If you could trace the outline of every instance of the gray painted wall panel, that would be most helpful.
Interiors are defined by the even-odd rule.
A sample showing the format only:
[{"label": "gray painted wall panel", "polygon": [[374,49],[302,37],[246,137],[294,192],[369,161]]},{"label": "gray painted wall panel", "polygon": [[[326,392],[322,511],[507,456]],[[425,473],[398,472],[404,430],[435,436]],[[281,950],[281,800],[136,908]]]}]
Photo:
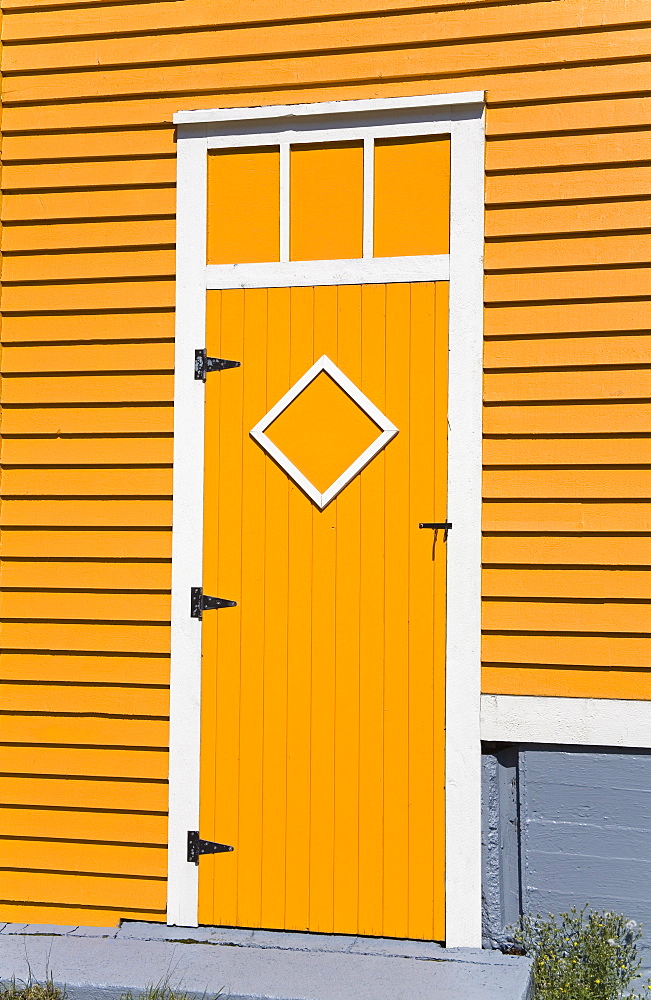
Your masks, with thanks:
[{"label": "gray painted wall panel", "polygon": [[483,810],[482,815],[483,903],[483,923],[485,928],[491,928],[493,934],[484,940],[487,948],[509,943],[503,929],[516,923],[520,914],[520,867],[518,813],[518,752],[512,748],[506,748],[494,754],[483,755],[482,769]]},{"label": "gray painted wall panel", "polygon": [[[584,748],[525,745],[509,751],[517,763],[516,859],[505,857],[515,849],[504,837],[485,841],[485,855],[493,854],[492,865],[498,867],[500,883],[509,883],[516,863],[521,876],[519,906],[525,912],[557,913],[587,903],[593,907],[617,910],[645,925],[644,966],[651,967],[651,752],[589,747]],[[492,815],[493,826],[498,830],[500,813],[513,808],[504,798],[501,756],[507,751],[503,749],[492,754],[493,766],[485,769],[485,787],[493,781]],[[494,923],[487,928],[487,938],[497,943],[501,932],[495,923],[497,910],[486,908]]]},{"label": "gray painted wall panel", "polygon": [[[640,791],[635,789],[603,786],[599,792],[593,787],[564,783],[538,782],[535,774],[527,779],[527,797],[528,815],[530,819],[542,819],[550,821],[572,821],[623,826],[637,825],[641,816],[648,816],[651,811],[651,792]],[[604,781],[609,777],[604,770]],[[600,780],[596,773],[595,781]],[[631,808],[635,814],[630,815]]]},{"label": "gray painted wall panel", "polygon": [[[561,891],[583,902],[592,902],[596,894],[622,899],[622,907],[625,901],[634,905],[638,913],[641,907],[649,912],[649,901],[640,899],[642,886],[649,886],[651,879],[651,863],[617,858],[607,859],[588,854],[545,853],[528,850],[526,860],[527,898],[533,889],[543,893],[547,887],[549,891]],[[631,913],[627,916],[636,916]]]},{"label": "gray painted wall panel", "polygon": [[531,849],[552,853],[567,852],[573,855],[584,853],[586,842],[597,842],[596,847],[598,856],[605,858],[651,859],[650,844],[651,838],[648,830],[629,828],[623,838],[621,827],[609,825],[585,824],[540,820],[536,831],[532,831],[529,842]]}]

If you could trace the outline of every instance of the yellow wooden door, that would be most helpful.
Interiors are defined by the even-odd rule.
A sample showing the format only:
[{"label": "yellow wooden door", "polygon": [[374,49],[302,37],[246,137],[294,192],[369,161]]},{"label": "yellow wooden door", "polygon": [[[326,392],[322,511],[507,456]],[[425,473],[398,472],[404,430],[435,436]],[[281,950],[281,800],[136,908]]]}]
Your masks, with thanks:
[{"label": "yellow wooden door", "polygon": [[[236,607],[204,612],[200,835],[234,847],[233,853],[201,857],[199,923],[433,939],[444,938],[444,766],[445,538],[418,523],[446,520],[447,283],[215,290],[208,293],[207,353],[241,361],[241,367],[207,376],[203,592],[238,602]],[[330,360],[266,427],[264,441],[250,433],[323,357]],[[365,453],[368,463],[327,504],[327,490]],[[369,461],[383,428],[366,414],[372,404],[397,430]],[[316,500],[296,484],[296,469],[314,489]],[[356,403],[342,386],[347,378],[362,395]]]}]

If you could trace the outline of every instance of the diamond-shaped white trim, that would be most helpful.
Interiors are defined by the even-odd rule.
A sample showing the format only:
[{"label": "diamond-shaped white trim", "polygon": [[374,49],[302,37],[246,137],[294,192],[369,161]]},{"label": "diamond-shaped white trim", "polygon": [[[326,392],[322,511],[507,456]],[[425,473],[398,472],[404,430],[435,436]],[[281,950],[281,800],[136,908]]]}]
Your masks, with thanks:
[{"label": "diamond-shaped white trim", "polygon": [[[253,438],[322,511],[338,494],[388,443],[398,433],[398,429],[387,418],[327,356],[323,355],[268,412],[249,433]],[[321,372],[325,372],[367,415],[380,429],[381,433],[324,493],[320,492],[270,439],[264,432],[277,418],[304,390]]]}]

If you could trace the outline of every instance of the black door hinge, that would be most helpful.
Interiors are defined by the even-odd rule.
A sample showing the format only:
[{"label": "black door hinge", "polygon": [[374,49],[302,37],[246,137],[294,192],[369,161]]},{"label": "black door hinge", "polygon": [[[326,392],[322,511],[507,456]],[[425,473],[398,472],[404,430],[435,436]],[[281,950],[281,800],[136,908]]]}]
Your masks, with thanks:
[{"label": "black door hinge", "polygon": [[237,606],[237,602],[225,599],[204,595],[203,591],[201,587],[191,587],[191,617],[201,619],[203,611],[234,607]]},{"label": "black door hinge", "polygon": [[232,846],[201,839],[198,831],[188,831],[187,844],[187,861],[198,865],[200,855],[232,852],[234,849]]},{"label": "black door hinge", "polygon": [[239,367],[241,363],[237,361],[207,356],[207,349],[197,349],[195,352],[195,371],[194,376],[196,380],[206,381],[206,375],[211,372],[216,371]]}]

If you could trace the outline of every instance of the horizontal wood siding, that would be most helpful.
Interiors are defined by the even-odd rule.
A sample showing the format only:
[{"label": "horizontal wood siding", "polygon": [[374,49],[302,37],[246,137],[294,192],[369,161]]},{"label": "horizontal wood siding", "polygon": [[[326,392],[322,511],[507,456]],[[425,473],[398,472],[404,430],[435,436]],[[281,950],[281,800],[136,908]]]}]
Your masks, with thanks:
[{"label": "horizontal wood siding", "polygon": [[[3,432],[1,727],[0,920],[109,924],[126,915],[163,919],[165,838],[174,269],[175,147],[171,116],[176,110],[486,89],[488,99],[486,181],[485,691],[651,698],[648,566],[651,554],[651,338],[648,334],[651,158],[650,7],[621,0],[398,2],[293,0],[152,2],[4,0],[3,223]],[[40,839],[37,851],[20,846],[26,836]]]}]

